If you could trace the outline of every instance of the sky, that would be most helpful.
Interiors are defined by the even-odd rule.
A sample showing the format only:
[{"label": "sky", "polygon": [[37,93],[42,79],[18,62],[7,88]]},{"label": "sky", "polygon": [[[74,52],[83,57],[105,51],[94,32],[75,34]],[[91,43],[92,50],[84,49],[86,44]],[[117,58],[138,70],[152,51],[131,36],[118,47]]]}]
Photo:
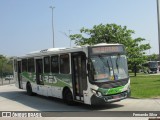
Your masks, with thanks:
[{"label": "sky", "polygon": [[[91,28],[95,25],[101,24],[108,24],[115,23],[122,26],[127,26],[127,28],[135,31],[133,38],[141,37],[147,39],[142,43],[150,43],[151,47],[150,51],[147,51],[147,54],[158,53],[159,49],[158,44],[158,36],[157,13],[157,9],[156,0],[0,0],[0,54],[8,56],[19,56],[24,55],[33,51],[45,49],[53,47],[52,28],[52,12],[50,6],[54,6],[55,8],[53,12],[54,27],[54,31],[55,47],[70,47],[70,41],[67,35],[71,34],[79,33],[79,30],[83,27],[87,28]],[[75,46],[73,40],[72,42],[72,46]]]}]

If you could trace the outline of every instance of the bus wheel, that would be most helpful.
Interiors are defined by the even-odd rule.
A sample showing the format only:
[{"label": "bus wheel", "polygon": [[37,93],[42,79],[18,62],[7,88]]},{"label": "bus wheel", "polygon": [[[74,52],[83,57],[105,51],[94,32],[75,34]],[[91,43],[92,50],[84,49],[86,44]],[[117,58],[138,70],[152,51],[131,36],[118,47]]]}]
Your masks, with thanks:
[{"label": "bus wheel", "polygon": [[65,103],[69,105],[73,105],[73,97],[71,91],[69,89],[65,89],[63,93],[63,99]]},{"label": "bus wheel", "polygon": [[27,83],[26,87],[27,93],[30,97],[31,96],[33,95],[32,88],[30,83]]}]

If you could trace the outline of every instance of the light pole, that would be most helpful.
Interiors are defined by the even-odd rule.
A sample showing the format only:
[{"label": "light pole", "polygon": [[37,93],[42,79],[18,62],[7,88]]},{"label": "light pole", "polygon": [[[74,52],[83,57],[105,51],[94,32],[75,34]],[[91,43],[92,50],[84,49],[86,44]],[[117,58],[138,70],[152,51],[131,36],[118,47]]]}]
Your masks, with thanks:
[{"label": "light pole", "polygon": [[157,14],[158,28],[158,34],[159,48],[159,58],[160,56],[160,7],[159,9],[160,5],[160,0],[157,0]]},{"label": "light pole", "polygon": [[50,7],[52,10],[52,27],[53,39],[53,49],[55,47],[54,38],[54,30],[53,17],[53,10],[55,7],[54,6],[50,6]]}]

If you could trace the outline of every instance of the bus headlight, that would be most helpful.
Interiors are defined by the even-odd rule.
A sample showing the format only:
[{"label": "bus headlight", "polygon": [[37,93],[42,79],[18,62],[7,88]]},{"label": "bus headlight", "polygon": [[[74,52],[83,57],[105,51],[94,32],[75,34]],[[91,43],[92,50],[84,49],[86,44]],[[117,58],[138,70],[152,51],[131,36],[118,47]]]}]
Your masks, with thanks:
[{"label": "bus headlight", "polygon": [[94,95],[96,95],[96,90],[92,89],[91,90]]},{"label": "bus headlight", "polygon": [[102,96],[101,92],[97,92],[97,94],[100,98]]},{"label": "bus headlight", "polygon": [[102,93],[93,89],[91,89],[92,93],[98,97],[101,97],[102,95]]}]

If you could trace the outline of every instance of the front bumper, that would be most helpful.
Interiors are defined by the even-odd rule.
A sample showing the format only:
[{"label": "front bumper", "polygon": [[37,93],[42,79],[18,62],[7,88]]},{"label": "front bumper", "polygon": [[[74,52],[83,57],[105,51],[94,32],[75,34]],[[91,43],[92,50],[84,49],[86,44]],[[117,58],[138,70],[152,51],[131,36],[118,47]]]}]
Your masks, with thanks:
[{"label": "front bumper", "polygon": [[93,95],[91,98],[91,104],[94,105],[99,105],[109,103],[116,102],[121,100],[127,98],[127,97],[129,93],[126,91],[124,92],[112,95],[97,97],[99,96]]}]

